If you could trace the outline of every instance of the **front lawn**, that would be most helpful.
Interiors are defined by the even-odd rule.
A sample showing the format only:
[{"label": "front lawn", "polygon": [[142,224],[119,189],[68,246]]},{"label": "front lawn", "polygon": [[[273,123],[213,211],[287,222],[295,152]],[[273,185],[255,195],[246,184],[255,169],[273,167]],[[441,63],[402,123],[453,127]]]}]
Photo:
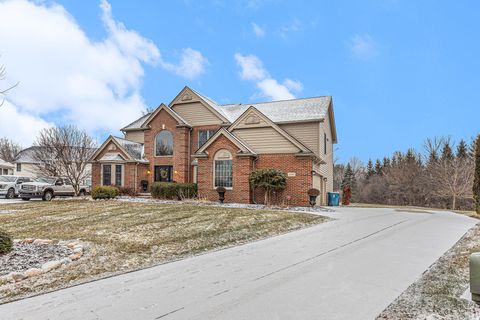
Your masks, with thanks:
[{"label": "front lawn", "polygon": [[34,202],[18,204],[0,205],[0,227],[13,235],[14,238],[39,238],[65,240],[77,239],[87,244],[85,255],[80,259],[63,268],[56,270],[37,278],[27,279],[19,283],[0,286],[0,303],[51,290],[66,287],[87,281],[146,267],[187,256],[251,241],[283,233],[326,221],[325,217],[297,212],[260,210],[206,206],[122,202],[118,201],[68,201]]}]

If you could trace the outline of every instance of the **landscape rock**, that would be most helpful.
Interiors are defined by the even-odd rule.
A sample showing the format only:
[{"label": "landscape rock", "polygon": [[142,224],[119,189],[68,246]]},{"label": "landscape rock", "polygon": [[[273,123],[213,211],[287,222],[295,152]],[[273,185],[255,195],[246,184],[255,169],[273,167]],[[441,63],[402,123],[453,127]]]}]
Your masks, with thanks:
[{"label": "landscape rock", "polygon": [[33,243],[35,239],[31,238],[27,238],[23,240],[23,243],[27,243],[28,244]]},{"label": "landscape rock", "polygon": [[28,277],[34,277],[39,275],[43,273],[44,273],[42,269],[38,268],[31,268],[24,272],[24,274]]},{"label": "landscape rock", "polygon": [[84,253],[83,252],[83,248],[77,248],[72,251],[76,254]]},{"label": "landscape rock", "polygon": [[27,277],[24,273],[16,272],[11,272],[9,275],[13,282],[18,282],[27,278]]},{"label": "landscape rock", "polygon": [[45,272],[47,272],[57,268],[62,264],[60,261],[56,260],[55,261],[51,261],[47,262],[42,265],[42,270]]},{"label": "landscape rock", "polygon": [[79,259],[82,255],[80,254],[73,254],[67,257],[70,259],[72,260],[70,261],[74,261]]},{"label": "landscape rock", "polygon": [[36,245],[46,245],[53,244],[53,240],[43,239],[37,239],[33,241],[33,244]]}]

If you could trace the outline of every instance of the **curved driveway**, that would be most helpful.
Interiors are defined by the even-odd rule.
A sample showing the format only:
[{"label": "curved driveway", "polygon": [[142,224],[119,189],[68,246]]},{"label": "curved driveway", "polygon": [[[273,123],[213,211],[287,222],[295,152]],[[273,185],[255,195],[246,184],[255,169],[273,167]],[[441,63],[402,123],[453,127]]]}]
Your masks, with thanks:
[{"label": "curved driveway", "polygon": [[7,304],[0,306],[0,319],[225,319],[373,319],[463,235],[477,220],[448,212],[401,212],[390,209],[339,208],[336,212],[326,214],[338,220],[302,230],[256,242],[187,259]]}]

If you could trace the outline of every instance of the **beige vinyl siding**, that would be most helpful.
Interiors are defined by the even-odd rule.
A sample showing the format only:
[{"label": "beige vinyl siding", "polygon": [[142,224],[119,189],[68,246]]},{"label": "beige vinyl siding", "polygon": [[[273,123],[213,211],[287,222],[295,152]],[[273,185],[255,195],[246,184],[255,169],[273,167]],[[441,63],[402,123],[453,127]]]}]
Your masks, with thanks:
[{"label": "beige vinyl siding", "polygon": [[205,106],[200,102],[194,102],[190,103],[173,105],[172,109],[176,112],[191,125],[194,126],[209,125],[222,124],[223,121]]},{"label": "beige vinyl siding", "polygon": [[[297,123],[281,124],[280,127],[288,133],[315,153],[319,156],[320,149],[320,145],[319,132],[320,128],[319,126],[319,122],[305,122],[303,123]],[[323,143],[323,137],[322,140]]]},{"label": "beige vinyl siding", "polygon": [[[322,176],[327,178],[326,187],[326,191],[329,192],[335,191],[333,189],[333,150],[332,137],[330,123],[330,119],[328,113],[324,121],[319,123],[319,137],[320,141],[319,148],[319,154],[322,159],[327,163],[318,166],[318,171]],[[325,156],[324,149],[324,134],[328,135],[327,136],[327,147],[326,149],[327,153]]]},{"label": "beige vinyl siding", "polygon": [[144,143],[144,131],[140,130],[136,131],[127,131],[125,135],[125,139],[133,141],[140,143]]},{"label": "beige vinyl siding", "polygon": [[291,153],[296,153],[300,151],[298,148],[274,129],[270,127],[264,128],[236,129],[232,132],[237,136],[249,146],[258,154]]},{"label": "beige vinyl siding", "polygon": [[252,112],[252,113],[246,116],[236,127],[236,129],[251,128],[266,127],[270,127],[270,125],[258,116],[256,115]]}]

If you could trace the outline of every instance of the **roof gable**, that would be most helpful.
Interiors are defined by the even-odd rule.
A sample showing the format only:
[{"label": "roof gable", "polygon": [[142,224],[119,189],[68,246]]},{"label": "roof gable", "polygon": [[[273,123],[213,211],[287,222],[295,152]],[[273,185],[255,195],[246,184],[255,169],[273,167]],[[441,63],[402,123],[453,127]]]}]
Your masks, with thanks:
[{"label": "roof gable", "polygon": [[228,126],[228,131],[231,132],[236,129],[244,129],[258,127],[258,126],[265,127],[271,127],[278,133],[290,142],[302,152],[307,153],[313,152],[310,150],[280,127],[253,106],[250,106],[229,128]]},{"label": "roof gable", "polygon": [[187,86],[185,86],[175,98],[170,102],[169,107],[173,109],[177,105],[185,104],[195,102],[200,102],[204,106],[214,115],[224,123],[231,123],[228,119],[219,109],[217,104],[212,100],[198,93]]},{"label": "roof gable", "polygon": [[142,125],[143,128],[147,128],[148,124],[159,114],[161,110],[164,110],[170,115],[177,121],[179,125],[183,125],[191,127],[186,120],[185,120],[177,113],[169,107],[162,103],[154,112],[152,112]]},{"label": "roof gable", "polygon": [[[143,150],[143,144],[136,142],[116,137],[110,135],[91,157],[89,161],[95,161],[100,156],[107,146],[111,144],[115,145],[121,153],[121,154],[116,150],[111,150],[117,152],[121,157],[124,161],[145,162],[149,162],[144,159]],[[109,162],[115,160],[116,156],[115,157],[111,156],[111,155],[105,158],[105,154],[99,161],[104,161],[109,158]]]},{"label": "roof gable", "polygon": [[255,153],[251,148],[237,137],[235,136],[230,132],[224,128],[221,128],[201,147],[197,150],[196,155],[204,153],[207,148],[219,137],[223,135],[224,136],[231,141],[240,149],[242,153],[255,155]]}]

